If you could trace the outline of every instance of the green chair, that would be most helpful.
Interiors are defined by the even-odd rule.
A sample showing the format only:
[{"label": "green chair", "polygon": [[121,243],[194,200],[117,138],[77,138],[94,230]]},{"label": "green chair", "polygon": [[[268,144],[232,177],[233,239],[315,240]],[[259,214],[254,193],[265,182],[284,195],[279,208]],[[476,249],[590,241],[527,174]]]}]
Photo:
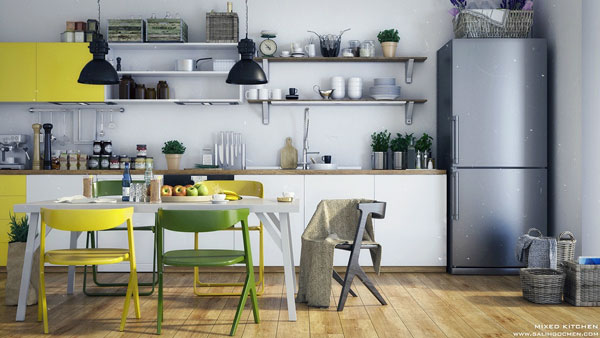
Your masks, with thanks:
[{"label": "green chair", "polygon": [[[122,194],[122,181],[118,180],[106,180],[93,183],[93,193],[94,197],[113,196],[117,196]],[[149,291],[139,293],[139,296],[148,296],[152,294],[158,282],[156,274],[156,236],[154,236],[153,255],[152,282],[148,282],[138,283],[139,286],[152,286]],[[83,278],[83,293],[89,296],[125,296],[125,292],[92,292],[87,290],[87,266],[85,264]],[[97,275],[103,273],[97,271],[97,265],[92,265],[93,281],[97,287],[105,288],[112,287],[127,287],[128,283],[120,283],[100,282]],[[96,232],[87,231],[86,248],[95,248],[96,244]],[[133,231],[155,231],[155,225],[147,226],[134,226]],[[119,227],[102,231],[127,231],[127,227]],[[133,181],[133,183],[144,183],[144,181]]]},{"label": "green chair", "polygon": [[[256,288],[254,276],[248,224],[249,209],[217,210],[165,210],[160,208],[157,215],[156,230],[158,249],[158,282],[157,333],[161,334],[161,326],[163,319],[163,265],[186,267],[198,267],[203,266],[214,267],[245,263],[246,267],[246,276],[230,335],[235,334],[248,295],[250,295],[255,323],[260,323]],[[184,232],[195,233],[225,230],[241,222],[244,250],[219,250],[201,249],[179,250],[164,252],[164,241],[163,234],[165,229],[177,232]]]}]

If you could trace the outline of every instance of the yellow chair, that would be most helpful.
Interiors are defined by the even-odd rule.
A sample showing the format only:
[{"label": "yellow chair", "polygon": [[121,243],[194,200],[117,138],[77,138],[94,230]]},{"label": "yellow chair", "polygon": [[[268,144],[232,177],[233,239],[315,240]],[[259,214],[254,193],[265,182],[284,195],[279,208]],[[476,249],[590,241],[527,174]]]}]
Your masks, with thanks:
[{"label": "yellow chair", "polygon": [[[236,192],[239,196],[249,196],[253,197],[264,198],[263,183],[255,181],[232,180],[216,181],[204,181],[202,182],[208,189],[210,195],[221,192],[223,190],[228,190]],[[247,228],[251,231],[259,231],[259,277],[256,283],[257,295],[261,296],[264,292],[265,283],[264,282],[264,246],[263,225],[261,221],[258,226],[251,226]],[[204,283],[199,280],[199,271],[198,267],[194,267],[194,293],[199,296],[228,296],[241,295],[238,293],[204,293],[199,291],[199,287],[243,286],[245,283]],[[198,251],[198,233],[195,232],[194,249]],[[226,230],[242,231],[242,227],[232,227]]]},{"label": "yellow chair", "polygon": [[[41,209],[40,280],[38,310],[38,322],[43,319],[44,333],[48,334],[48,320],[45,288],[44,269],[46,262],[58,265],[94,265],[113,264],[129,260],[131,271],[119,330],[123,332],[129,308],[130,300],[133,294],[136,319],[140,317],[139,294],[135,258],[135,253],[132,221],[133,207],[118,209],[78,210],[67,210]],[[127,223],[128,243],[129,249],[98,248],[92,249],[64,249],[45,252],[45,229],[46,225],[58,230],[82,232],[91,231],[99,231],[117,227],[126,222]]]}]

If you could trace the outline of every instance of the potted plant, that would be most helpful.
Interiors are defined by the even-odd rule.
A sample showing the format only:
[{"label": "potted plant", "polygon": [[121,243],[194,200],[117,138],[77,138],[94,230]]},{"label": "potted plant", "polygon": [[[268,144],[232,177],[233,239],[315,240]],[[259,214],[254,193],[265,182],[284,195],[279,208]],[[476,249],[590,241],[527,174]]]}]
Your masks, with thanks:
[{"label": "potted plant", "polygon": [[[5,305],[17,305],[23,267],[24,258],[29,227],[28,216],[26,215],[18,219],[15,214],[9,213],[9,222],[10,230],[8,233],[9,238],[7,264],[6,290]],[[37,303],[39,272],[39,249],[33,254],[32,271],[30,283],[27,295],[27,305],[32,305]]]},{"label": "potted plant", "polygon": [[390,147],[393,153],[393,169],[399,169],[407,169],[406,156],[409,146],[414,138],[412,133],[403,135],[398,132],[396,136],[390,143]]},{"label": "potted plant", "polygon": [[166,141],[162,149],[163,155],[164,153],[167,161],[167,166],[168,170],[180,170],[180,162],[182,154],[184,154],[186,147],[180,142],[176,140]]},{"label": "potted plant", "polygon": [[425,133],[415,142],[415,149],[417,152],[417,169],[426,169],[428,160],[431,156],[431,152],[432,142],[433,138],[426,133]]},{"label": "potted plant", "polygon": [[374,133],[371,135],[372,161],[372,168],[379,170],[387,168],[387,152],[389,148],[391,134],[386,130],[378,133]]},{"label": "potted plant", "polygon": [[395,57],[396,53],[397,46],[400,39],[399,34],[397,29],[389,29],[379,32],[377,37],[381,45],[384,57]]}]

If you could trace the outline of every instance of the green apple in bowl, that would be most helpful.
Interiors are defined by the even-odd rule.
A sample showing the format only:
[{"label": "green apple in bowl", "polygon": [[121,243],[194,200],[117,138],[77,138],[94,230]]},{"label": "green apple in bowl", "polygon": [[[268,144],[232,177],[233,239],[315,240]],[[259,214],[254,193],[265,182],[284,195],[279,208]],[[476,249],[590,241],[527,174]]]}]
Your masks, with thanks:
[{"label": "green apple in bowl", "polygon": [[192,186],[187,188],[186,189],[186,196],[198,196],[199,192],[197,191],[199,190]]},{"label": "green apple in bowl", "polygon": [[197,183],[193,186],[197,189],[199,197],[200,196],[205,196],[209,195],[208,187],[205,185],[201,183]]}]

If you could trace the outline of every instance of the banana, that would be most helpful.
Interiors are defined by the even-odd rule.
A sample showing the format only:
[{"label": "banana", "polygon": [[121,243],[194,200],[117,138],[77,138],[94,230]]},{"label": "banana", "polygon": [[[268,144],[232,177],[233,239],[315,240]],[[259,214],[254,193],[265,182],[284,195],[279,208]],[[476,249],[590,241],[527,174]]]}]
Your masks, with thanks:
[{"label": "banana", "polygon": [[233,201],[240,200],[241,198],[236,192],[229,190],[222,190],[221,193],[226,194],[226,200]]}]

